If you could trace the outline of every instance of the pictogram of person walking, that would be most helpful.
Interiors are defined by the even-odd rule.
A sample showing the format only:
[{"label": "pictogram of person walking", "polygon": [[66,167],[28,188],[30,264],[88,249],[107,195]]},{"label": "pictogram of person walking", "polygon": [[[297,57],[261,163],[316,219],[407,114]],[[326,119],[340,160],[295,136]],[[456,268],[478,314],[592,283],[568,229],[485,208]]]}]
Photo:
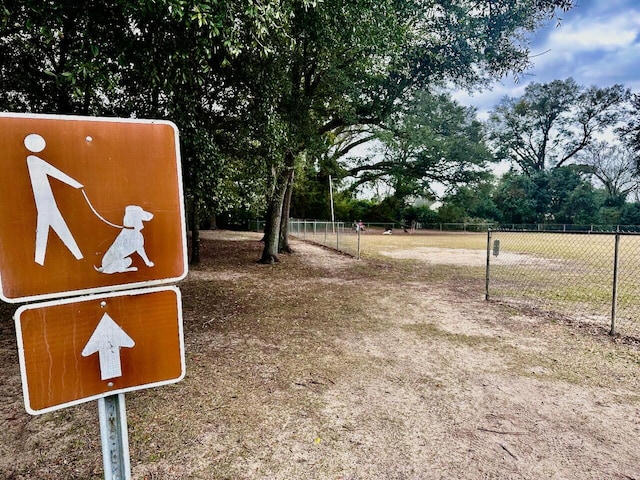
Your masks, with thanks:
[{"label": "pictogram of person walking", "polygon": [[[77,260],[83,259],[83,255],[57,205],[48,177],[52,177],[76,189],[83,189],[82,184],[36,155],[27,155],[27,164],[35,201],[37,214],[35,252],[35,262],[40,265],[44,265],[48,241],[49,229],[53,230]],[[25,147],[32,153],[40,153],[46,148],[46,140],[40,135],[33,133],[26,136],[24,140]]]}]

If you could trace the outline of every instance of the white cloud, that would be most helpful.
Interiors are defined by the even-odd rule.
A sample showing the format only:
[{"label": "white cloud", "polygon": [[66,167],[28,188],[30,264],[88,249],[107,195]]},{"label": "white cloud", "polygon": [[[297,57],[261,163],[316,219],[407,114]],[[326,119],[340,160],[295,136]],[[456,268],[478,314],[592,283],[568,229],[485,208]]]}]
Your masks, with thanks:
[{"label": "white cloud", "polygon": [[532,49],[532,76],[524,79],[525,83],[533,81],[542,83],[571,76],[580,84],[587,85],[609,86],[615,83],[622,83],[635,90],[640,80],[640,70],[636,67],[640,54],[640,11],[632,0],[612,0],[606,4],[593,0],[577,7],[574,15],[567,14],[559,27],[542,29],[534,38]]},{"label": "white cloud", "polygon": [[567,22],[551,32],[547,38],[546,44],[551,48],[574,52],[599,50],[614,51],[633,45],[640,33],[640,14],[636,12],[629,12],[606,18],[591,18],[587,21],[571,23]]}]

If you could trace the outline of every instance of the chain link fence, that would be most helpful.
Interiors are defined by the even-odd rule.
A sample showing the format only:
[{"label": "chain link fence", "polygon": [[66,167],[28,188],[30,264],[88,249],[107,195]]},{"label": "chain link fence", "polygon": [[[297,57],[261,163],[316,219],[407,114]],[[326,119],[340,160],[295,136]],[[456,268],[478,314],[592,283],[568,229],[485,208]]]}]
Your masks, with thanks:
[{"label": "chain link fence", "polygon": [[494,230],[487,233],[486,300],[498,300],[508,304],[531,307],[600,325],[614,334],[636,337],[640,337],[640,314],[638,310],[640,295],[640,234],[624,232],[560,232],[538,231],[510,231]]},{"label": "chain link fence", "polygon": [[343,222],[335,222],[315,220],[307,220],[289,219],[289,234],[302,240],[308,241],[360,258],[361,250],[361,233],[362,229],[356,225]]}]

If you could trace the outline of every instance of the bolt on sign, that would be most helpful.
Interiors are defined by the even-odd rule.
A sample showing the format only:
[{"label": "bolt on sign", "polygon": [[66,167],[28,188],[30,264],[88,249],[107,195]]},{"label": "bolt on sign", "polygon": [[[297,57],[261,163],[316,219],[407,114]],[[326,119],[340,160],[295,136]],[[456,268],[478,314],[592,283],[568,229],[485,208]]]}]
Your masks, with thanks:
[{"label": "bolt on sign", "polygon": [[176,282],[186,276],[186,258],[185,223],[177,127],[170,122],[162,121],[0,113],[0,164],[3,174],[0,180],[0,298],[8,302],[19,302],[117,290]]},{"label": "bolt on sign", "polygon": [[178,382],[185,375],[185,361],[180,291],[176,287],[166,286],[43,302],[19,307],[15,316],[21,375],[26,409],[30,414],[40,414],[111,395]]}]

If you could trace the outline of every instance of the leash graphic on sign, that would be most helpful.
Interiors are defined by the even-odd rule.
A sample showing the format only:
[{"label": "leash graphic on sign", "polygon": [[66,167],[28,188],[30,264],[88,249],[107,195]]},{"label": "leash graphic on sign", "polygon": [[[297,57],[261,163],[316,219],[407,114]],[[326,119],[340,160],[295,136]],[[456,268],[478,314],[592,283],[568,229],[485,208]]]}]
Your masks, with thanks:
[{"label": "leash graphic on sign", "polygon": [[90,201],[84,189],[81,190],[86,202],[96,217],[106,224],[115,228],[121,229],[126,227],[122,225],[115,224],[107,220],[101,215],[98,212]]},{"label": "leash graphic on sign", "polygon": [[[122,225],[112,223],[99,214],[90,201],[84,189],[84,185],[36,155],[28,155],[27,164],[35,201],[37,214],[35,249],[35,262],[44,266],[50,230],[54,231],[77,260],[83,259],[84,257],[71,231],[58,207],[48,177],[53,177],[69,186],[81,190],[85,200],[94,214],[103,222],[121,231],[105,254],[99,267],[94,267],[96,271],[107,274],[134,272],[139,268],[132,266],[133,260],[131,256],[136,252],[150,269],[155,265],[148,257],[144,247],[144,237],[142,233],[144,223],[153,220],[153,214],[136,205],[126,206]],[[46,141],[41,135],[33,133],[25,136],[24,143],[29,152],[40,153],[46,148]]]}]

